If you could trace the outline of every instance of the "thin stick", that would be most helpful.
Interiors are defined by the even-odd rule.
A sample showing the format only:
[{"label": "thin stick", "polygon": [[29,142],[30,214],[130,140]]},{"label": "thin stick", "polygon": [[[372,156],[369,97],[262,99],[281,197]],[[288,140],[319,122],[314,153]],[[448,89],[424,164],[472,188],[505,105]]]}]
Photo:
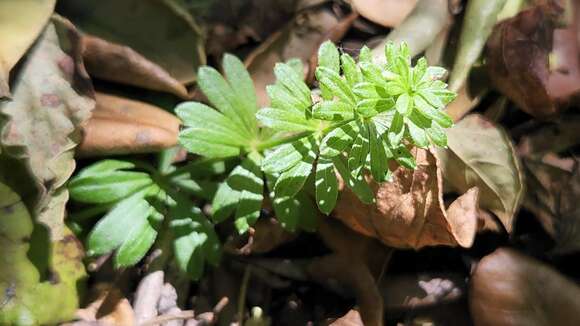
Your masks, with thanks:
[{"label": "thin stick", "polygon": [[181,319],[185,320],[188,319],[194,318],[194,314],[195,315],[193,310],[187,310],[177,313],[161,315],[160,315],[147,321],[140,324],[139,326],[151,326],[174,320]]},{"label": "thin stick", "polygon": [[246,293],[251,274],[251,270],[252,266],[251,265],[247,265],[243,276],[242,283],[240,290],[238,302],[238,313],[237,311],[238,319],[238,324],[241,325],[243,324],[245,307]]}]

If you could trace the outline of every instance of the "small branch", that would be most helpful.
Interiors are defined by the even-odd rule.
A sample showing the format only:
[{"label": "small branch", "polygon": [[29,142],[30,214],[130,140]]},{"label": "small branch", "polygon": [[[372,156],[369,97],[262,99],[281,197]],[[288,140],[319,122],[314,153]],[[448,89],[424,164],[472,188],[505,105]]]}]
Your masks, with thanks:
[{"label": "small branch", "polygon": [[182,311],[178,313],[160,315],[138,325],[141,326],[152,326],[174,320],[182,319],[183,320],[194,318],[195,315],[193,310],[185,310],[187,311]]},{"label": "small branch", "polygon": [[245,307],[246,295],[247,290],[249,281],[251,276],[251,271],[252,267],[251,265],[247,265],[243,277],[238,300],[238,313],[237,311],[238,319],[238,324],[241,325],[243,324]]}]

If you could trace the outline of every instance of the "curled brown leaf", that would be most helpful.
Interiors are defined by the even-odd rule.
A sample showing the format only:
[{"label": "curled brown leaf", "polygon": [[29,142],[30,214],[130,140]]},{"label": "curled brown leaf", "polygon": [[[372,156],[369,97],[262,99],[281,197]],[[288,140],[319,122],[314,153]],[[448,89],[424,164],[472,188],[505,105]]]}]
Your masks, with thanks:
[{"label": "curled brown leaf", "polygon": [[180,122],[176,117],[160,108],[143,102],[101,93],[96,93],[97,106],[92,117],[83,129],[83,139],[77,151],[79,156],[92,156],[133,153],[140,153],[156,151],[176,145]]},{"label": "curled brown leaf", "polygon": [[411,248],[418,249],[425,246],[436,245],[471,247],[477,228],[479,190],[475,187],[469,189],[452,203],[446,211],[442,201],[443,181],[442,174],[438,160],[430,150],[419,149],[415,148],[412,152],[416,158],[417,167],[414,171],[399,166],[394,172],[392,181],[379,184],[372,181],[371,185],[375,193],[376,204],[370,205],[365,205],[348,189],[342,190],[335,212],[335,216],[354,230],[368,236],[377,238],[387,245],[399,248]]}]

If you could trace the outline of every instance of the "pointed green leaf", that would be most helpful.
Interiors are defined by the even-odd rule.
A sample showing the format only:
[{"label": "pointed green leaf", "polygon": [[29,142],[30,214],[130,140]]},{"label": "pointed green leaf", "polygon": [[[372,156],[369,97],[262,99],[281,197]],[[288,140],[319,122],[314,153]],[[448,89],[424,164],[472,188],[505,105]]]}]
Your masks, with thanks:
[{"label": "pointed green leaf", "polygon": [[376,182],[383,182],[385,179],[386,173],[388,170],[388,165],[387,158],[384,147],[382,139],[375,128],[375,125],[372,123],[367,123],[367,127],[369,131],[370,155],[371,173]]},{"label": "pointed green leaf", "polygon": [[359,130],[356,120],[348,123],[334,129],[327,134],[323,139],[321,143],[320,150],[320,156],[328,158],[333,157],[338,155],[350,147],[354,140]]},{"label": "pointed green leaf", "polygon": [[359,132],[349,153],[348,160],[348,168],[354,176],[359,175],[366,161],[369,150],[369,135],[368,130],[365,124],[359,123]]},{"label": "pointed green leaf", "polygon": [[430,127],[431,128],[426,129],[427,134],[430,140],[436,145],[442,147],[447,147],[447,135],[445,131],[437,122],[433,121]]},{"label": "pointed green leaf", "polygon": [[362,74],[354,59],[348,54],[345,53],[340,56],[344,75],[347,81],[351,87],[357,84],[362,81]]},{"label": "pointed green leaf", "polygon": [[247,70],[242,62],[236,57],[230,54],[225,54],[223,60],[223,67],[225,75],[235,95],[236,104],[240,106],[238,110],[242,115],[241,117],[247,129],[251,134],[255,134],[257,131],[257,125],[254,117],[258,108],[256,94],[253,82]]},{"label": "pointed green leaf", "polygon": [[240,165],[242,169],[235,175],[229,178],[230,186],[234,189],[241,189],[241,191],[235,217],[235,224],[237,229],[240,234],[244,233],[256,222],[259,217],[263,199],[263,180],[262,173],[260,169],[262,157],[257,153],[250,153],[246,159]]},{"label": "pointed green leaf", "polygon": [[338,73],[340,72],[339,54],[338,50],[334,44],[330,41],[326,41],[319,46],[318,55],[318,66],[327,68]]},{"label": "pointed green leaf", "polygon": [[415,124],[411,119],[407,119],[407,124],[409,132],[410,135],[413,142],[416,146],[421,148],[425,148],[429,146],[429,142],[426,135],[425,130],[424,130]]},{"label": "pointed green leaf", "polygon": [[405,130],[404,117],[398,112],[396,112],[393,117],[392,121],[391,126],[388,132],[388,138],[390,142],[393,146],[396,146],[400,144],[404,135]]},{"label": "pointed green leaf", "polygon": [[453,126],[453,120],[444,112],[440,110],[435,108],[425,101],[422,96],[414,95],[413,100],[418,112],[426,118],[432,120],[436,122],[441,126],[445,128],[449,128]]},{"label": "pointed green leaf", "polygon": [[147,221],[139,227],[133,228],[127,235],[127,237],[123,243],[118,249],[114,258],[114,264],[116,268],[132,266],[138,263],[147,253],[152,246],[157,236],[157,230]]},{"label": "pointed green leaf", "polygon": [[239,155],[241,147],[239,146],[224,144],[215,141],[219,139],[217,134],[213,131],[206,129],[187,128],[180,132],[179,139],[180,144],[190,152],[210,158],[225,158]]},{"label": "pointed green leaf", "polygon": [[307,120],[304,113],[299,113],[295,111],[290,111],[273,108],[263,108],[256,113],[256,118],[264,125],[277,131],[285,131],[294,132],[316,130],[316,127],[313,120]]},{"label": "pointed green leaf", "polygon": [[338,193],[338,184],[332,160],[321,158],[317,161],[316,172],[315,186],[316,194],[316,202],[320,210],[327,215],[333,210],[336,204]]},{"label": "pointed green leaf", "polygon": [[396,103],[396,108],[398,112],[399,113],[404,116],[409,115],[411,112],[413,108],[413,102],[408,93],[403,93],[397,98]]},{"label": "pointed green leaf", "polygon": [[356,178],[352,176],[343,161],[342,157],[336,156],[338,157],[333,158],[334,165],[346,184],[355,194],[362,202],[366,204],[370,204],[374,202],[374,194],[372,190],[365,180],[363,174],[359,174]]},{"label": "pointed green leaf", "polygon": [[354,101],[355,97],[351,89],[345,80],[336,72],[325,67],[318,67],[315,74],[318,81],[323,85],[328,88],[333,95],[337,97],[342,101],[349,104],[354,105]]},{"label": "pointed green leaf", "polygon": [[285,110],[290,111],[294,111],[299,114],[303,114],[305,110],[309,107],[308,103],[304,103],[298,98],[283,86],[279,84],[269,85],[266,89],[271,102],[271,107]]},{"label": "pointed green leaf", "polygon": [[312,110],[312,114],[314,118],[324,120],[332,121],[336,121],[349,120],[354,118],[354,113],[352,107],[348,104],[343,102],[333,101],[324,101],[318,103],[313,106]]},{"label": "pointed green leaf", "polygon": [[286,64],[280,63],[275,64],[274,73],[278,82],[285,87],[289,91],[305,106],[310,106],[312,101],[311,99],[310,90],[304,82],[301,75],[298,74],[293,68]]}]

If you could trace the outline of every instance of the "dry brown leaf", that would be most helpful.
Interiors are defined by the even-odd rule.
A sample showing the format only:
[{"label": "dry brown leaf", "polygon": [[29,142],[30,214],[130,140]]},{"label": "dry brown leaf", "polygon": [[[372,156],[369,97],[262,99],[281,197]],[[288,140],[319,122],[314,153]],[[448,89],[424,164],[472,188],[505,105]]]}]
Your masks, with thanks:
[{"label": "dry brown leaf", "polygon": [[292,240],[297,237],[297,233],[289,232],[282,227],[279,221],[273,218],[268,219],[259,219],[253,227],[253,231],[248,232],[248,234],[241,235],[237,235],[227,241],[224,246],[227,252],[240,255],[257,254],[266,253],[271,251],[279,246]]},{"label": "dry brown leaf", "polygon": [[348,311],[348,313],[331,323],[330,326],[364,326],[363,322],[361,318],[360,313],[356,310],[352,309]]},{"label": "dry brown leaf", "polygon": [[95,293],[93,296],[93,301],[85,308],[78,310],[76,314],[77,318],[86,322],[98,322],[99,325],[118,326],[135,325],[135,319],[133,310],[128,299],[124,297],[120,290],[114,287],[110,284],[105,284],[101,283],[94,286],[93,288]]},{"label": "dry brown leaf", "polygon": [[512,326],[516,325],[537,326],[547,326],[551,325],[568,326],[580,325],[580,305],[578,299],[580,295],[580,287],[547,265],[511,249],[500,248],[480,261],[473,274],[470,286],[470,308],[475,326]]},{"label": "dry brown leaf", "polygon": [[528,158],[523,159],[526,175],[527,187],[528,189],[524,203],[525,207],[534,213],[544,228],[552,237],[556,244],[553,251],[560,254],[574,252],[580,250],[580,206],[577,202],[580,197],[580,164],[573,159],[564,159],[552,154],[548,154],[538,159]]},{"label": "dry brown leaf", "polygon": [[0,2],[0,40],[2,40],[0,44],[0,100],[10,97],[10,88],[8,84],[10,71],[13,67],[26,52],[42,31],[49,19],[53,11],[56,0],[5,0]]},{"label": "dry brown leaf", "polygon": [[123,45],[107,41],[95,36],[85,35],[83,38],[84,45],[83,58],[87,69],[91,76],[105,80],[111,81],[144,88],[157,91],[168,92],[183,98],[188,98],[187,89],[178,81],[171,76],[167,71],[155,63],[152,62],[131,48]]},{"label": "dry brown leaf", "polygon": [[285,62],[290,59],[297,58],[303,62],[304,67],[308,67],[308,61],[317,50],[321,43],[330,38],[330,34],[340,24],[341,20],[332,11],[323,7],[306,10],[300,13],[296,18],[291,21],[281,30],[272,35],[257,48],[246,58],[245,63],[254,81],[259,105],[262,106],[268,105],[269,101],[266,91],[266,86],[275,83],[275,78],[273,72],[274,65],[278,62]]},{"label": "dry brown leaf", "polygon": [[574,115],[563,115],[556,120],[549,123],[538,126],[532,126],[533,129],[522,137],[517,147],[518,155],[528,157],[541,157],[545,154],[551,152],[559,152],[573,147],[580,143],[580,116]]},{"label": "dry brown leaf", "polygon": [[477,186],[480,191],[480,206],[494,213],[501,221],[507,231],[511,233],[514,217],[523,199],[524,187],[524,182],[519,161],[510,138],[504,130],[479,115],[473,114],[463,119],[452,128],[447,131],[448,139],[448,149],[438,148],[436,152],[448,184],[460,193]]},{"label": "dry brown leaf", "polygon": [[153,152],[176,145],[180,122],[176,117],[160,108],[143,102],[101,93],[96,94],[97,105],[92,117],[83,129],[83,139],[77,151],[79,156],[93,156],[119,154]]},{"label": "dry brown leaf", "polygon": [[456,122],[460,120],[478,105],[480,101],[484,94],[480,94],[473,96],[468,93],[468,88],[465,84],[457,93],[457,97],[444,109],[450,117]]},{"label": "dry brown leaf", "polygon": [[511,18],[504,21],[497,25],[487,44],[488,70],[492,81],[497,88],[517,104],[523,110],[537,118],[547,118],[553,116],[562,110],[571,98],[580,93],[580,60],[578,42],[576,36],[576,26],[578,18],[568,27],[563,29],[556,29],[556,21],[562,13],[562,8],[554,1],[548,1],[532,7]]},{"label": "dry brown leaf", "polygon": [[443,183],[442,173],[437,159],[430,150],[416,149],[412,150],[417,162],[417,169],[411,170],[399,166],[394,172],[392,181],[378,184],[373,181],[371,185],[375,193],[376,204],[368,205],[363,203],[348,189],[342,190],[335,212],[335,216],[354,230],[368,236],[377,238],[387,245],[399,248],[411,248],[418,249],[425,246],[436,245],[471,247],[477,228],[477,214],[479,192],[476,187],[470,189],[457,199],[445,210],[442,199]]},{"label": "dry brown leaf", "polygon": [[418,0],[352,0],[351,3],[353,7],[360,15],[377,24],[387,27],[396,27],[401,23],[414,8]]}]

